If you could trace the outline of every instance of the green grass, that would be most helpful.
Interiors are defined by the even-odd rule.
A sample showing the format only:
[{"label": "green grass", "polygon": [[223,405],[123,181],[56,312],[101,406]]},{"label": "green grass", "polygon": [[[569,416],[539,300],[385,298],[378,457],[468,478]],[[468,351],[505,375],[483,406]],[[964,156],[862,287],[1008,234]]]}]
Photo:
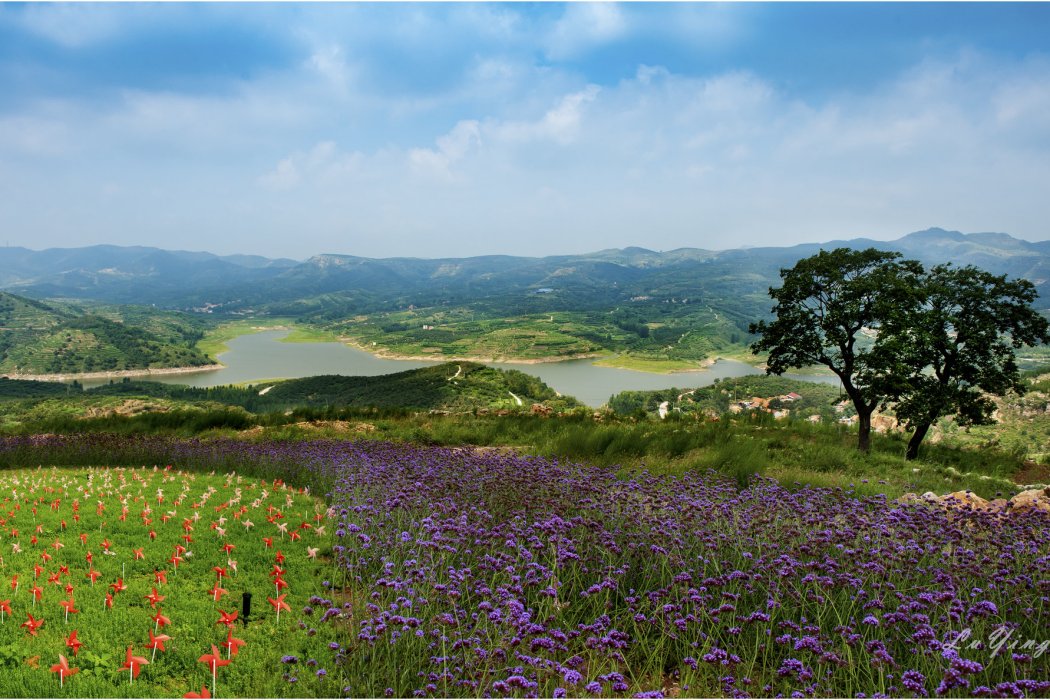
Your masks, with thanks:
[{"label": "green grass", "polygon": [[[163,469],[51,469],[16,469],[0,473],[0,487],[35,505],[7,515],[4,529],[19,532],[5,539],[2,598],[9,600],[13,612],[0,627],[0,695],[11,697],[172,697],[210,685],[210,674],[198,658],[226,640],[226,626],[216,625],[220,611],[240,611],[242,592],[253,593],[250,618],[235,623],[234,636],[247,642],[229,666],[218,669],[219,696],[277,697],[287,693],[279,658],[286,653],[316,659],[331,667],[330,676],[321,680],[308,673],[296,690],[304,695],[333,696],[341,687],[330,649],[296,628],[302,609],[330,569],[331,533],[301,529],[302,539],[293,542],[266,519],[269,513],[280,513],[290,532],[326,511],[323,502],[275,484],[231,474],[193,474]],[[129,644],[136,655],[150,659],[152,652],[146,648],[155,610],[146,597],[155,589],[166,598],[157,604],[171,624],[158,630],[172,639],[133,683],[122,666]],[[278,620],[266,598],[278,595],[270,577],[277,550],[283,552],[288,610]],[[48,672],[61,653],[80,670],[60,688],[58,675]],[[60,601],[70,598],[63,589],[47,581],[52,573],[72,585],[76,612],[66,620]],[[209,592],[216,581],[215,565],[228,569],[221,587],[230,591],[216,602]],[[19,626],[30,614],[45,621],[35,637]],[[169,560],[179,543],[192,552],[176,570]],[[128,588],[114,595],[112,608],[105,608],[105,595],[120,578]],[[74,628],[83,646],[75,657],[64,641]],[[167,583],[156,583],[155,568],[167,572]],[[40,601],[34,603],[33,584],[43,589]],[[101,574],[93,586],[87,574],[93,569]],[[318,558],[308,558],[307,547],[318,547]],[[34,579],[34,564],[44,564],[39,579]],[[103,539],[109,543],[113,556],[104,555]],[[222,547],[225,543],[236,546],[228,557]],[[18,578],[17,591],[7,585],[14,575]],[[122,499],[127,501],[127,515],[122,519]],[[12,553],[12,544],[20,544],[21,552]],[[42,551],[53,556],[42,563]],[[274,538],[270,548],[262,538]],[[235,573],[228,559],[237,561]]]}]

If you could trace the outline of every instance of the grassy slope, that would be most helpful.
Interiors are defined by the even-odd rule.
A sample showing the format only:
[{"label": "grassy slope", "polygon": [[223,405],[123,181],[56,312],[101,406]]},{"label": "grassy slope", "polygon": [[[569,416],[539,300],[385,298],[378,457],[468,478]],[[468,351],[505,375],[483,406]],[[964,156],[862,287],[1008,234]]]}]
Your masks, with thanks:
[{"label": "grassy slope", "polygon": [[[761,376],[732,379],[682,395],[681,391],[625,392],[611,402],[617,414],[600,414],[599,422],[528,375],[491,369],[470,363],[451,363],[379,377],[318,377],[247,386],[194,389],[147,382],[114,383],[71,397],[61,385],[0,380],[5,432],[55,432],[84,431],[211,433],[258,428],[266,435],[294,439],[320,434],[343,438],[364,423],[372,437],[448,445],[509,446],[529,452],[596,463],[638,466],[675,473],[713,467],[743,479],[755,471],[785,482],[848,487],[895,496],[908,491],[971,489],[988,498],[1020,489],[1011,480],[1046,481],[1023,462],[1026,457],[1048,460],[1032,451],[1034,445],[1047,445],[1050,433],[1046,399],[1050,378],[1033,379],[1032,390],[1024,397],[1005,400],[1000,425],[961,431],[945,430],[939,440],[929,440],[918,463],[905,462],[902,435],[877,436],[872,454],[863,456],[854,450],[855,430],[835,424],[838,390],[832,386]],[[724,415],[733,399],[779,396],[790,391],[801,393],[788,420],[775,420],[767,413]],[[554,407],[562,417],[547,418],[528,415],[533,402]],[[651,417],[663,400],[678,410],[665,422]],[[472,414],[497,408],[511,412],[507,417]],[[804,419],[819,413],[825,421],[815,426]],[[450,411],[456,415],[434,415],[434,411]],[[519,408],[511,392],[524,400]],[[981,431],[997,431],[993,440]]]}]

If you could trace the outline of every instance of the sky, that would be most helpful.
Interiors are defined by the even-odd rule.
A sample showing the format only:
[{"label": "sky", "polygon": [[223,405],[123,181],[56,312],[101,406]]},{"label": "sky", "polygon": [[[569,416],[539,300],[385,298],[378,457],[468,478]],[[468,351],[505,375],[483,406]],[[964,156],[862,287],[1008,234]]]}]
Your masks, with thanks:
[{"label": "sky", "polygon": [[1036,242],[1050,236],[1050,3],[749,3],[438,3],[0,4],[0,244],[38,249],[107,243],[303,259],[319,253],[429,257],[572,254],[617,247],[722,249],[864,237],[886,240],[933,226],[968,232],[1001,231]]}]

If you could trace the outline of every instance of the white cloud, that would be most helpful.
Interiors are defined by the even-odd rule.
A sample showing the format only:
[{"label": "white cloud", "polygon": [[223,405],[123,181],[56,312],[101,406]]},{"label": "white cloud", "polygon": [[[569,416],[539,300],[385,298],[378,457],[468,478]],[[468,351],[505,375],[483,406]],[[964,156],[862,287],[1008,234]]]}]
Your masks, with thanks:
[{"label": "white cloud", "polygon": [[26,6],[20,16],[22,25],[30,31],[68,48],[78,48],[103,41],[116,35],[126,27],[127,17],[126,7],[115,11],[100,5],[75,3],[55,4],[49,3],[37,4],[33,3]]},{"label": "white cloud", "polygon": [[583,90],[566,95],[553,107],[544,113],[542,117],[535,121],[509,121],[486,124],[486,132],[490,132],[498,139],[513,142],[547,140],[562,145],[567,145],[576,139],[579,132],[584,110],[588,104],[594,101],[602,90],[597,85],[589,85]]},{"label": "white cloud", "polygon": [[448,182],[456,180],[452,166],[463,159],[471,150],[481,142],[481,130],[478,122],[473,120],[458,122],[452,130],[437,140],[437,147],[433,149],[423,148],[411,149],[407,155],[413,172],[419,174],[433,176]]},{"label": "white cloud", "polygon": [[324,185],[334,180],[340,180],[360,174],[359,164],[365,159],[360,153],[342,153],[336,143],[331,141],[316,143],[309,151],[298,151],[280,160],[274,168],[259,178],[259,183],[266,188],[277,191],[285,191],[294,189],[306,181],[314,185]]},{"label": "white cloud", "polygon": [[563,15],[554,25],[546,43],[548,57],[555,60],[573,57],[593,48],[620,38],[628,31],[628,25],[620,8],[615,4],[600,2],[582,2],[568,4]]}]

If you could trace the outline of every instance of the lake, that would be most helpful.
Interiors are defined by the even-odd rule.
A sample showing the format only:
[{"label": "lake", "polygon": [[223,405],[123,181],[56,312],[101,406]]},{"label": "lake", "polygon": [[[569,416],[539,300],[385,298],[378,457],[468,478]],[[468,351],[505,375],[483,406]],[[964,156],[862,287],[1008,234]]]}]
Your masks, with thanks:
[{"label": "lake", "polygon": [[[365,351],[336,342],[302,343],[279,342],[289,331],[273,330],[238,336],[227,343],[229,350],[217,356],[224,369],[151,377],[151,381],[202,387],[329,374],[356,376],[372,376],[393,373],[441,363],[437,361],[400,360],[379,358]],[[538,377],[561,394],[571,395],[593,408],[602,405],[614,394],[627,390],[650,390],[674,387],[692,388],[710,385],[717,379],[762,373],[747,363],[721,359],[706,371],[659,374],[597,366],[587,359],[546,363],[484,363],[502,369],[515,369]],[[784,375],[809,381],[837,383],[837,378],[828,376]],[[87,387],[104,384],[105,380],[83,382]]]}]

